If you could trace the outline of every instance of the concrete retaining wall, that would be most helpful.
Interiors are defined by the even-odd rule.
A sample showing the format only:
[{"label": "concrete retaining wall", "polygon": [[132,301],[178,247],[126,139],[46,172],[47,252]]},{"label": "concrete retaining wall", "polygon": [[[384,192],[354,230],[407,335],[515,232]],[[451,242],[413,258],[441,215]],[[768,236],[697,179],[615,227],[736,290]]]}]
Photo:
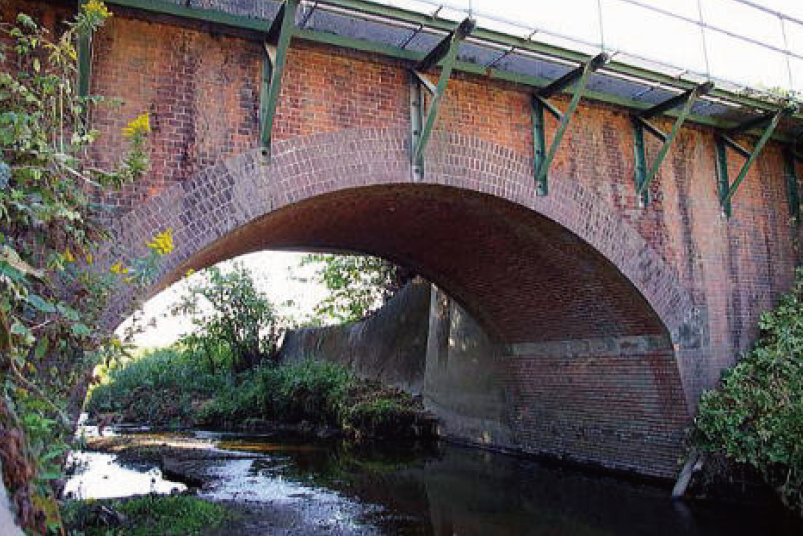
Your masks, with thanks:
[{"label": "concrete retaining wall", "polygon": [[422,279],[417,279],[403,289],[382,308],[364,321],[347,325],[318,328],[304,328],[287,333],[280,352],[282,361],[293,362],[308,358],[329,360],[347,366],[359,376],[380,381],[420,395],[423,385],[429,316],[430,284]]}]

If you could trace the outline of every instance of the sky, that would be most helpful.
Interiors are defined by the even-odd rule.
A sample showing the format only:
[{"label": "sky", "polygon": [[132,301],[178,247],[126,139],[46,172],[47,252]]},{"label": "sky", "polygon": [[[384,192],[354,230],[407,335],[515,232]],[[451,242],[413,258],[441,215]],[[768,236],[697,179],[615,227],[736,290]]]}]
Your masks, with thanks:
[{"label": "sky", "polygon": [[[565,45],[569,43],[544,33],[559,34],[592,43],[610,52],[625,51],[645,56],[701,73],[754,87],[780,87],[803,92],[803,60],[794,58],[788,66],[783,55],[711,30],[705,30],[705,46],[698,25],[653,12],[626,0],[432,0],[378,0],[383,3],[431,14],[441,4],[472,11],[480,26],[499,30],[516,35],[529,35],[535,27],[541,30],[534,38]],[[634,0],[638,3],[649,5],[741,35],[803,56],[803,24],[779,18],[733,0]],[[255,274],[258,285],[283,312],[302,318],[310,315],[316,303],[327,294],[324,288],[310,280],[315,267],[299,267],[300,253],[262,252],[243,256],[238,259]],[[155,325],[136,337],[135,343],[143,348],[170,344],[190,328],[189,321],[164,317],[164,313],[189,283],[186,279],[158,295],[144,305],[146,323],[153,318]],[[803,21],[803,0],[752,0],[768,8]],[[461,20],[466,14],[458,9],[445,8],[439,11],[439,16]],[[289,299],[296,304],[292,310],[280,306]],[[224,269],[231,266],[231,261],[221,264]],[[501,22],[491,19],[503,19],[512,23]]]},{"label": "sky", "polygon": [[[803,59],[793,58],[788,66],[782,54],[710,29],[705,30],[705,53],[700,26],[652,11],[642,6],[651,6],[743,36],[803,56],[803,0],[749,0],[769,9],[797,19],[798,23],[787,19],[782,23],[778,17],[733,0],[431,0],[378,0],[382,3],[431,14],[441,4],[460,9],[440,9],[438,16],[461,20],[470,6],[479,26],[527,37],[535,28],[593,43],[609,52],[626,51],[739,84],[751,86],[780,87],[803,92]],[[542,33],[535,33],[534,39],[560,45],[569,43]],[[511,24],[500,23],[491,19],[504,19]]]},{"label": "sky", "polygon": [[[272,251],[264,251],[241,256],[233,260],[224,262],[217,265],[223,270],[230,270],[235,262],[242,264],[253,274],[257,288],[267,295],[279,313],[296,318],[305,318],[311,315],[316,304],[328,294],[324,286],[315,283],[313,276],[315,271],[315,265],[299,266],[303,253]],[[147,326],[144,332],[135,336],[132,342],[140,348],[151,348],[169,345],[192,328],[189,319],[174,317],[166,315],[171,307],[192,283],[200,281],[202,274],[198,273],[177,283],[160,293],[144,304],[142,324]],[[129,319],[118,328],[117,334],[122,335],[131,323]],[[289,301],[293,301],[293,308],[283,305]]]}]

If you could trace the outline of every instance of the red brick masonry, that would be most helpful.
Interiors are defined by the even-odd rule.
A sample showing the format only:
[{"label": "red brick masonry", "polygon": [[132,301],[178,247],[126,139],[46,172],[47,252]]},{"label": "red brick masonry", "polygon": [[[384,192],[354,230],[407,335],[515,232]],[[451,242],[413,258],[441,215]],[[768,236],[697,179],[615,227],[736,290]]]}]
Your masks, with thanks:
[{"label": "red brick masonry", "polygon": [[[671,455],[664,456],[659,471],[648,467],[656,418],[675,446],[702,389],[714,385],[721,370],[754,340],[757,318],[792,281],[798,231],[789,223],[780,147],[769,143],[735,196],[731,220],[721,217],[716,191],[713,130],[692,125],[684,127],[653,183],[653,204],[638,209],[634,195],[632,134],[627,110],[584,100],[565,137],[550,175],[550,196],[534,196],[529,96],[527,88],[467,75],[454,75],[427,155],[425,182],[412,184],[408,160],[409,92],[405,64],[352,51],[294,41],[290,50],[274,128],[274,160],[267,166],[258,156],[259,47],[254,42],[117,16],[96,37],[92,76],[93,92],[123,99],[122,107],[97,110],[93,125],[102,131],[96,154],[100,162],[111,163],[124,145],[120,128],[144,110],[152,113],[151,172],[147,179],[108,199],[122,211],[111,225],[118,239],[99,256],[101,266],[140,253],[149,235],[169,227],[175,230],[177,248],[157,288],[170,284],[190,267],[198,268],[249,251],[277,247],[343,249],[378,254],[411,266],[446,290],[475,317],[499,343],[526,348],[509,358],[510,417],[525,448],[604,462],[614,457],[597,438],[608,433],[642,447],[628,450],[630,468],[668,475]],[[664,346],[637,354],[622,352],[582,357],[559,350],[529,355],[525,345],[609,338],[660,337]],[[629,410],[636,402],[650,405],[650,411],[634,414]],[[548,139],[556,125],[549,119]]]}]

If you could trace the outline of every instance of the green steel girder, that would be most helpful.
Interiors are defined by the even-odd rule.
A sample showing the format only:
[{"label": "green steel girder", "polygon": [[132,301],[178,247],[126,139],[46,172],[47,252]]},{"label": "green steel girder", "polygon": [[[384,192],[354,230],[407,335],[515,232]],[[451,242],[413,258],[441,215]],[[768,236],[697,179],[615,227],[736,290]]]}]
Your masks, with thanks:
[{"label": "green steel girder", "polygon": [[[91,72],[91,55],[92,34],[79,34],[77,38],[77,94],[81,97],[88,97],[90,92]],[[79,9],[82,9],[87,0],[81,0],[79,3]]]},{"label": "green steel girder", "polygon": [[[220,30],[238,34],[264,35],[264,21],[248,16],[231,14],[219,10],[187,6],[163,0],[107,0],[107,4],[188,21],[211,25]],[[377,16],[413,24],[440,31],[450,31],[455,24],[447,20],[395,7],[359,0],[319,0],[317,4],[347,9],[370,16]],[[308,29],[297,29],[294,36],[299,39],[367,52],[408,61],[419,61],[424,57],[423,53],[400,47]],[[589,61],[587,54],[484,28],[477,28],[472,33],[472,37],[506,46],[576,62]],[[454,68],[459,71],[534,87],[542,87],[550,81],[536,76],[526,75],[464,61],[456,61]],[[694,83],[668,75],[616,61],[606,63],[606,70],[626,76],[631,76],[657,83],[686,90],[694,88]],[[755,109],[769,111],[776,110],[777,106],[763,100],[723,89],[715,89],[710,96]],[[602,92],[586,90],[585,98],[638,110],[647,110],[651,106],[643,102]],[[703,125],[725,130],[734,126],[735,121],[691,113],[688,120]],[[790,137],[782,133],[775,133],[773,139],[785,142],[790,141]],[[803,120],[803,114],[798,113],[793,117]],[[677,115],[671,111],[667,115]]]},{"label": "green steel girder", "polygon": [[271,142],[272,128],[281,87],[281,83],[288,47],[296,29],[295,18],[299,0],[285,0],[281,6],[268,31],[264,42],[262,60],[262,78],[260,90],[260,143],[263,157],[269,160],[271,152]]},{"label": "green steel girder", "polygon": [[[683,124],[690,114],[693,106],[699,97],[710,92],[714,87],[713,83],[708,82],[656,105],[649,109],[641,112],[633,117],[635,162],[634,171],[634,178],[636,189],[636,195],[642,208],[649,203],[649,187]],[[660,129],[649,123],[648,119],[665,113],[682,105],[682,110],[677,117],[669,134],[664,133]],[[652,134],[663,142],[649,167],[647,165],[646,146],[644,140],[644,131]]]},{"label": "green steel girder", "polygon": [[[441,100],[446,91],[451,73],[454,67],[460,43],[472,32],[476,24],[472,18],[466,18],[434,47],[411,71],[411,108],[412,146],[411,163],[414,180],[422,180],[424,171],[424,154],[437,117]],[[428,81],[423,72],[440,63],[441,71],[436,86]],[[431,94],[431,100],[425,114],[422,86]]]},{"label": "green steel girder", "polygon": [[767,125],[758,141],[742,166],[732,185],[729,180],[728,173],[727,148],[737,144],[721,133],[716,136],[716,166],[718,191],[721,207],[724,215],[729,218],[732,212],[731,201],[755,160],[772,135],[783,116],[794,113],[797,109],[791,106],[776,111],[771,117],[762,117],[748,121],[731,129],[730,132],[745,132],[759,125]]},{"label": "green steel girder", "polygon": [[[602,53],[577,67],[559,79],[552,82],[537,92],[531,99],[532,107],[533,140],[534,146],[534,167],[536,191],[537,195],[543,196],[548,194],[548,176],[549,168],[556,155],[563,137],[585,91],[589,75],[604,65],[609,59],[608,54]],[[574,83],[573,96],[566,111],[562,113],[546,101],[549,97],[563,90]],[[560,122],[548,151],[546,147],[546,137],[544,115],[544,110],[555,116]]]},{"label": "green steel girder", "polygon": [[784,150],[785,173],[787,188],[787,196],[791,220],[796,224],[800,224],[800,195],[796,170],[796,164],[799,162],[803,163],[803,155],[796,152],[793,145],[788,145]]}]

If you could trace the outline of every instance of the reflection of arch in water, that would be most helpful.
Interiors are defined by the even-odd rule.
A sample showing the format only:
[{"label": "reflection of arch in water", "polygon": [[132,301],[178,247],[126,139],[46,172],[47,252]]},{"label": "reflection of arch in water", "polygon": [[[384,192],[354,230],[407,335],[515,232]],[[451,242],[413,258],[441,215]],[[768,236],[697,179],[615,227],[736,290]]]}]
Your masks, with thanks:
[{"label": "reflection of arch in water", "polygon": [[[262,165],[258,149],[203,171],[191,180],[173,186],[123,217],[113,228],[117,246],[104,251],[106,259],[126,258],[139,254],[154,230],[174,228],[176,245],[153,292],[180,278],[188,268],[200,268],[247,252],[270,248],[356,251],[378,255],[409,266],[443,288],[477,318],[493,340],[521,354],[544,352],[545,345],[577,340],[589,344],[612,338],[621,357],[634,352],[626,346],[641,337],[663,340],[661,351],[672,356],[670,369],[662,359],[653,374],[654,389],[674,390],[679,373],[676,357],[696,357],[701,339],[692,305],[671,270],[641,236],[576,181],[553,179],[550,197],[537,197],[534,193],[530,159],[484,141],[456,135],[442,135],[433,139],[425,182],[411,183],[405,131],[370,129],[302,137],[276,144],[272,165]],[[674,421],[685,409],[671,408]],[[109,324],[118,322],[115,311],[110,311]],[[686,390],[688,401],[697,394]]]}]

